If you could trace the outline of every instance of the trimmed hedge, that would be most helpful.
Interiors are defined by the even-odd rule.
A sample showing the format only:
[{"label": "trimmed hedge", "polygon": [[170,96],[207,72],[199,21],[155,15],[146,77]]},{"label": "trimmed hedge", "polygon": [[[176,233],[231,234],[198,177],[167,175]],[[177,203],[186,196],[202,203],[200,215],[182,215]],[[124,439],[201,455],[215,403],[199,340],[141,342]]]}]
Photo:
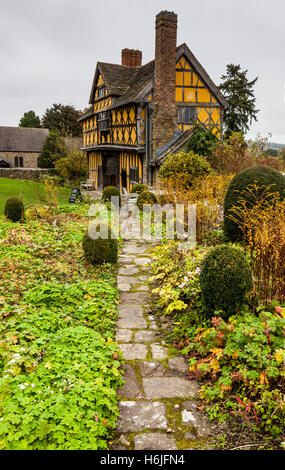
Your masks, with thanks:
[{"label": "trimmed hedge", "polygon": [[103,202],[111,202],[111,196],[119,196],[119,202],[121,205],[121,200],[120,191],[117,187],[111,186],[106,186],[103,191],[102,198]]},{"label": "trimmed hedge", "polygon": [[284,199],[285,195],[285,177],[278,171],[265,166],[255,166],[246,169],[237,174],[232,180],[229,186],[225,197],[224,206],[224,230],[226,238],[232,241],[242,241],[242,232],[237,223],[230,218],[229,219],[230,209],[234,206],[238,206],[238,201],[241,197],[246,201],[247,207],[253,206],[254,202],[248,194],[248,200],[245,199],[247,195],[243,192],[250,186],[257,184],[258,188],[257,195],[261,195],[264,191],[268,192],[268,198],[270,199],[269,193],[279,193],[281,199]]},{"label": "trimmed hedge", "polygon": [[145,191],[141,193],[140,193],[137,199],[137,204],[140,210],[142,210],[144,205],[147,204],[148,204],[152,205],[157,203],[157,199],[155,195],[149,191]]},{"label": "trimmed hedge", "polygon": [[139,194],[147,190],[147,186],[143,184],[137,184],[131,189],[131,193],[135,193]]},{"label": "trimmed hedge", "polygon": [[244,302],[246,294],[252,289],[252,275],[248,264],[241,250],[227,245],[222,245],[212,249],[205,257],[201,266],[200,283],[203,301],[207,311],[212,316],[216,310],[223,310],[222,317],[227,318],[231,315],[237,312]]},{"label": "trimmed hedge", "polygon": [[89,235],[88,230],[84,235],[82,243],[82,246],[84,253],[85,258],[88,263],[95,265],[99,265],[105,263],[116,263],[118,259],[118,243],[116,239],[110,238],[110,229],[109,232],[109,238],[107,239],[97,238],[99,239],[92,239]]},{"label": "trimmed hedge", "polygon": [[23,202],[18,198],[16,197],[10,197],[6,202],[4,210],[4,213],[7,218],[8,219],[13,221],[14,222],[20,221],[24,219],[24,215],[25,215]]},{"label": "trimmed hedge", "polygon": [[168,155],[166,159],[161,166],[159,172],[159,177],[162,179],[174,178],[175,180],[178,176],[183,177],[184,183],[186,187],[191,187],[196,178],[202,178],[208,174],[212,172],[210,164],[205,157],[193,153],[192,151],[188,152],[183,151],[176,154],[172,154]]}]

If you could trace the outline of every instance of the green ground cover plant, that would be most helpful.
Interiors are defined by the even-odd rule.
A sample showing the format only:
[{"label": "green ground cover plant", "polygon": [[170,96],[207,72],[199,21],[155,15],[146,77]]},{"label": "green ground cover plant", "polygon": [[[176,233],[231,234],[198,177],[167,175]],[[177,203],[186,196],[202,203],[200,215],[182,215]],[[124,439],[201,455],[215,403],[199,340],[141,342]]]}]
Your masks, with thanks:
[{"label": "green ground cover plant", "polygon": [[85,262],[82,247],[82,238],[89,221],[87,217],[88,205],[66,205],[60,206],[53,218],[28,219],[25,224],[14,223],[1,218],[0,231],[0,448],[5,450],[24,449],[107,449],[109,440],[115,425],[118,412],[116,390],[122,383],[118,350],[114,338],[117,308],[116,270],[113,265],[106,264],[97,268]]},{"label": "green ground cover plant", "polygon": [[283,438],[285,410],[284,393],[284,363],[285,355],[284,342],[285,320],[285,306],[275,301],[267,304],[249,302],[240,307],[238,312],[226,319],[221,318],[222,311],[213,311],[210,316],[204,307],[199,279],[202,261],[209,251],[208,247],[197,247],[185,252],[178,251],[176,241],[168,241],[155,248],[153,254],[153,276],[151,280],[154,296],[154,307],[159,315],[170,315],[172,326],[167,335],[167,340],[189,359],[189,379],[198,379],[201,383],[200,395],[204,408],[209,414],[210,418],[222,422],[230,418],[238,420],[241,432],[248,429],[253,435],[252,439],[262,439],[272,443],[272,447],[278,447]]}]

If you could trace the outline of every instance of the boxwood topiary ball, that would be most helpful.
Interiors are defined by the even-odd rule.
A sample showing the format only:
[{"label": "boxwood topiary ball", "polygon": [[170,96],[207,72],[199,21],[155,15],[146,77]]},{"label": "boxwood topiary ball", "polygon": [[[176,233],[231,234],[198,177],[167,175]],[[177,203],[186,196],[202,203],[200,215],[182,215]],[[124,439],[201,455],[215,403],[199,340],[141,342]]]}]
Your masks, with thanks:
[{"label": "boxwood topiary ball", "polygon": [[239,200],[242,198],[245,202],[247,207],[250,207],[254,205],[254,201],[247,190],[247,188],[256,184],[258,189],[257,192],[259,196],[268,193],[268,199],[270,199],[270,193],[277,193],[282,200],[285,196],[285,178],[281,173],[274,169],[264,166],[255,166],[246,169],[237,174],[232,180],[227,190],[224,203],[224,232],[226,237],[233,242],[242,240],[242,231],[237,222],[233,220],[229,217],[231,213],[230,210],[235,206],[239,206]]},{"label": "boxwood topiary ball", "polygon": [[215,310],[221,310],[224,312],[221,316],[225,318],[237,312],[244,302],[246,294],[252,289],[252,277],[250,269],[244,255],[240,249],[226,245],[222,245],[212,249],[205,257],[201,266],[200,283],[203,301],[207,311],[213,316]]},{"label": "boxwood topiary ball", "polygon": [[131,190],[131,193],[135,193],[139,194],[147,190],[147,186],[146,186],[143,184],[136,184],[136,186],[135,184]]},{"label": "boxwood topiary ball", "polygon": [[96,238],[98,239],[92,239],[87,231],[83,237],[82,246],[84,253],[85,258],[88,263],[95,265],[100,265],[104,263],[116,263],[118,258],[118,243],[116,239],[110,238],[110,229],[109,232],[109,239]]},{"label": "boxwood topiary ball", "polygon": [[4,210],[4,213],[7,218],[8,219],[13,221],[14,222],[23,220],[25,215],[23,202],[21,200],[16,197],[10,197],[6,202]]},{"label": "boxwood topiary ball", "polygon": [[148,204],[152,205],[157,203],[157,199],[155,195],[149,191],[142,191],[144,192],[140,193],[137,199],[137,204],[140,210],[142,210],[144,205],[147,204]]},{"label": "boxwood topiary ball", "polygon": [[119,196],[119,204],[121,204],[121,200],[120,191],[117,187],[113,186],[106,186],[103,191],[102,198],[103,202],[110,202],[111,200],[111,196]]}]

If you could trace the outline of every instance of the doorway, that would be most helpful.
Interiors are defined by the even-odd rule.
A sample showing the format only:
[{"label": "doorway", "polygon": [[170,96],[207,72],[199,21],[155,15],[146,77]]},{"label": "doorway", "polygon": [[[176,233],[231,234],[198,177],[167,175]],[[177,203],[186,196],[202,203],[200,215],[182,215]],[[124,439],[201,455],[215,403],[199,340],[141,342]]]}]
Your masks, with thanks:
[{"label": "doorway", "polygon": [[127,188],[127,176],[126,169],[122,169],[121,172],[121,180],[122,188]]},{"label": "doorway", "polygon": [[119,188],[119,154],[113,153],[108,153],[103,156],[103,186],[105,187],[110,185]]}]

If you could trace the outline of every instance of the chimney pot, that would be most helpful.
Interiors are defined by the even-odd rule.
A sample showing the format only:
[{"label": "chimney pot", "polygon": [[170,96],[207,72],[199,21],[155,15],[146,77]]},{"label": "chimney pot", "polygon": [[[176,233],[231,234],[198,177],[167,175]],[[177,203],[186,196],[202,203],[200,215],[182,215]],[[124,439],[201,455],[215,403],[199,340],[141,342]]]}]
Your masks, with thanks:
[{"label": "chimney pot", "polygon": [[141,66],[142,62],[142,53],[140,50],[136,50],[126,48],[122,50],[122,65],[127,66],[134,66],[136,67]]}]

